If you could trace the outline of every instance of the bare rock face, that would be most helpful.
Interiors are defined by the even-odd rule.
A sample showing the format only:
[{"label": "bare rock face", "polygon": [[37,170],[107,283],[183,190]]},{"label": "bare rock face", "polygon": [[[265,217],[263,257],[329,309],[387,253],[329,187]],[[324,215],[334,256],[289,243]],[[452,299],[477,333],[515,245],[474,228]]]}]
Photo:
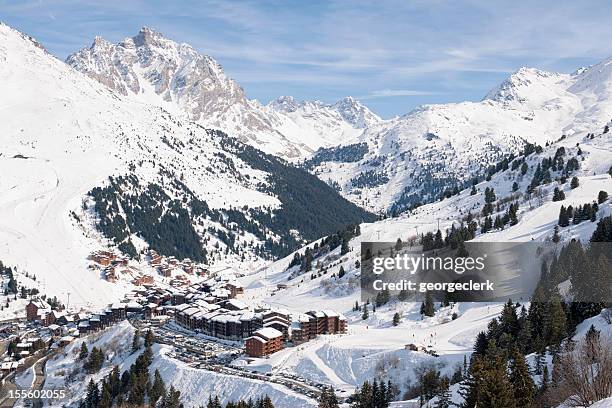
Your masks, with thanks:
[{"label": "bare rock face", "polygon": [[128,38],[117,44],[113,44],[99,37],[96,38],[91,46],[69,56],[66,62],[73,67],[124,95],[135,95],[147,98],[149,102],[155,101],[154,95],[159,96],[162,101],[174,104],[189,116],[191,120],[198,121],[205,117],[218,115],[223,109],[235,104],[246,105],[246,98],[243,91],[237,83],[226,76],[217,62],[210,57],[198,54],[191,46],[174,42],[165,38],[158,32],[145,27],[134,38]]},{"label": "bare rock face", "polygon": [[[291,159],[298,159],[310,154],[320,147],[338,143],[348,136],[355,136],[349,130],[363,129],[370,121],[381,121],[371,111],[351,98],[338,102],[337,107],[316,102],[301,103],[302,108],[307,104],[311,104],[306,115],[287,115],[290,111],[265,107],[255,100],[249,100],[237,82],[227,76],[218,62],[208,56],[199,54],[192,46],[171,41],[156,31],[144,26],[137,35],[115,45],[97,36],[92,45],[69,56],[66,61],[69,65],[123,95],[137,98],[143,102],[159,106],[175,114],[180,114],[207,127],[220,129],[244,142],[249,143],[265,151]],[[312,107],[321,111],[313,115]]]}]

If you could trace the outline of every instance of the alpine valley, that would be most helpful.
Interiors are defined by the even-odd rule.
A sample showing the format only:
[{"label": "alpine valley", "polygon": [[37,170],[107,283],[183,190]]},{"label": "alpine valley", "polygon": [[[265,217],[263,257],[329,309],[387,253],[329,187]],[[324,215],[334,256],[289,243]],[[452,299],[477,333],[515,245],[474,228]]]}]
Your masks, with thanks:
[{"label": "alpine valley", "polygon": [[[566,75],[522,67],[479,101],[424,106],[386,121],[351,96],[331,104],[282,96],[265,105],[248,97],[238,83],[226,75],[217,61],[148,27],[116,44],[99,37],[61,62],[32,37],[0,23],[0,265],[2,288],[0,321],[24,320],[29,297],[43,294],[52,308],[63,312],[96,313],[112,304],[172,309],[173,319],[157,329],[148,367],[176,389],[186,407],[203,406],[210,395],[224,402],[268,396],[277,407],[335,406],[318,405],[329,386],[346,405],[375,378],[387,390],[383,399],[399,401],[410,407],[446,400],[461,404],[472,398],[462,392],[473,380],[466,367],[474,346],[480,332],[487,332],[488,350],[503,349],[503,333],[518,338],[518,334],[490,328],[510,315],[525,326],[529,304],[467,303],[436,304],[424,312],[420,303],[378,298],[366,304],[360,300],[360,242],[424,243],[456,248],[464,242],[553,242],[559,245],[611,240],[612,146],[612,58]],[[195,288],[213,282],[240,289],[226,308],[257,313],[271,308],[292,317],[291,328],[313,310],[345,321],[349,329],[328,332],[259,359],[243,356],[243,341],[226,336],[218,342],[201,326],[196,330],[178,317],[189,298],[207,312],[218,309]],[[69,388],[62,406],[83,406],[83,396],[111,381],[115,366],[129,374],[138,361],[139,335],[154,325],[125,320],[81,339],[72,339],[45,360],[43,389]],[[521,350],[532,369],[528,377],[539,385],[553,368],[553,351],[571,332],[575,341],[590,337],[591,325],[603,337],[612,335],[609,310],[571,311],[566,304],[567,330],[530,339]],[[551,272],[549,291],[569,302],[577,278]],[[84,343],[107,354],[93,371],[78,356]],[[441,387],[442,377],[452,379],[442,392],[421,389],[426,373]],[[36,379],[35,364],[15,377],[15,383]],[[173,293],[151,306],[152,291]],[[214,364],[207,360],[215,346],[221,349]],[[612,404],[610,396],[597,404]]]}]

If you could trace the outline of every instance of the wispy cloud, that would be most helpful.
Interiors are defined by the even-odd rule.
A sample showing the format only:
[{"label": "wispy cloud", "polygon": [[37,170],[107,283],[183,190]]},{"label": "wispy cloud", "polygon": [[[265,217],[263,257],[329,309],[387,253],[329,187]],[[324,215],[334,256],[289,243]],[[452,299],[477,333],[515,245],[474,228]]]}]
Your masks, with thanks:
[{"label": "wispy cloud", "polygon": [[61,58],[90,43],[96,34],[115,42],[132,35],[143,25],[154,27],[172,39],[192,44],[196,49],[219,60],[229,75],[245,86],[247,93],[265,101],[281,94],[292,94],[300,99],[320,99],[332,102],[347,94],[358,95],[385,116],[404,113],[419,103],[441,102],[479,99],[509,73],[524,65],[550,70],[572,71],[580,64],[591,64],[612,54],[612,10],[606,0],[559,0],[551,7],[550,2],[536,0],[527,4],[508,0],[492,2],[484,0],[441,1],[421,0],[406,2],[383,0],[377,2],[332,0],[326,2],[260,1],[185,0],[180,2],[168,2],[160,0],[86,0],[79,2],[68,0],[26,0],[19,2],[0,0],[3,20],[35,37]]},{"label": "wispy cloud", "polygon": [[364,95],[356,97],[359,99],[366,100],[380,98],[398,97],[415,96],[425,96],[436,95],[440,94],[439,92],[423,91],[417,90],[395,89],[384,89],[380,90],[376,90]]}]

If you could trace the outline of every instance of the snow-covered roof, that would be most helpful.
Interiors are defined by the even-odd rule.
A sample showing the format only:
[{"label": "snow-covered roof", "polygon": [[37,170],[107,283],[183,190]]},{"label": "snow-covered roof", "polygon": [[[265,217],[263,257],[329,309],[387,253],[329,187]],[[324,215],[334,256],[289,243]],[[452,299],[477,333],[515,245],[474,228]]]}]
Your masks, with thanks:
[{"label": "snow-covered roof", "polygon": [[235,299],[231,299],[227,301],[227,303],[235,308],[240,310],[248,308],[247,307],[247,305],[243,302],[239,300]]},{"label": "snow-covered roof", "polygon": [[127,304],[127,308],[134,309],[138,309],[142,307],[139,303],[134,302],[130,302]]},{"label": "snow-covered roof", "polygon": [[200,309],[196,307],[191,307],[184,310],[183,309],[183,314],[185,314],[187,316],[191,316],[195,314],[196,313],[201,310],[202,309]]},{"label": "snow-covered roof", "polygon": [[240,320],[243,321],[247,321],[251,320],[255,317],[255,313],[251,312],[245,312],[247,313],[243,313],[240,317]]},{"label": "snow-covered roof", "polygon": [[297,318],[298,321],[304,323],[309,322],[312,318],[312,316],[305,314],[299,314]]},{"label": "snow-covered roof", "polygon": [[217,322],[223,323],[227,322],[230,316],[226,314],[220,314],[212,318],[212,321]]},{"label": "snow-covered roof", "polygon": [[184,303],[183,304],[177,305],[173,308],[177,311],[182,311],[192,306],[188,305],[190,304]]},{"label": "snow-covered roof", "polygon": [[227,321],[230,322],[235,323],[239,323],[240,321],[240,315],[229,315]]},{"label": "snow-covered roof", "polygon": [[258,330],[253,333],[256,335],[261,336],[268,340],[271,339],[275,338],[280,337],[283,335],[279,330],[269,327],[265,327],[263,328]]},{"label": "snow-covered roof", "polygon": [[339,314],[336,312],[332,310],[324,310],[323,313],[328,317],[339,317]]}]

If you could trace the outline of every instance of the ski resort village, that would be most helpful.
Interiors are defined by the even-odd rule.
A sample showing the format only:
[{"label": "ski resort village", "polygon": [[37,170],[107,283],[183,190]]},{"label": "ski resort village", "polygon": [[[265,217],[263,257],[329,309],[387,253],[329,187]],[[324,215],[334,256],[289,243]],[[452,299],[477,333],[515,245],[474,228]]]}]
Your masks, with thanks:
[{"label": "ski resort village", "polygon": [[[478,101],[421,105],[399,116],[382,118],[352,96],[334,102],[304,101],[285,95],[265,104],[251,98],[208,52],[146,27],[118,42],[96,36],[61,59],[46,48],[44,38],[36,39],[7,23],[0,25],[0,407],[318,408],[533,408],[612,408],[612,57],[565,74],[524,67],[516,69]],[[414,254],[470,259],[475,245],[531,245],[533,256],[512,258],[513,274],[531,283],[529,294],[467,302],[456,293],[427,289],[418,299],[406,290],[384,288],[367,296],[368,268],[379,260]],[[519,273],[526,264],[534,267],[527,277]]]}]

